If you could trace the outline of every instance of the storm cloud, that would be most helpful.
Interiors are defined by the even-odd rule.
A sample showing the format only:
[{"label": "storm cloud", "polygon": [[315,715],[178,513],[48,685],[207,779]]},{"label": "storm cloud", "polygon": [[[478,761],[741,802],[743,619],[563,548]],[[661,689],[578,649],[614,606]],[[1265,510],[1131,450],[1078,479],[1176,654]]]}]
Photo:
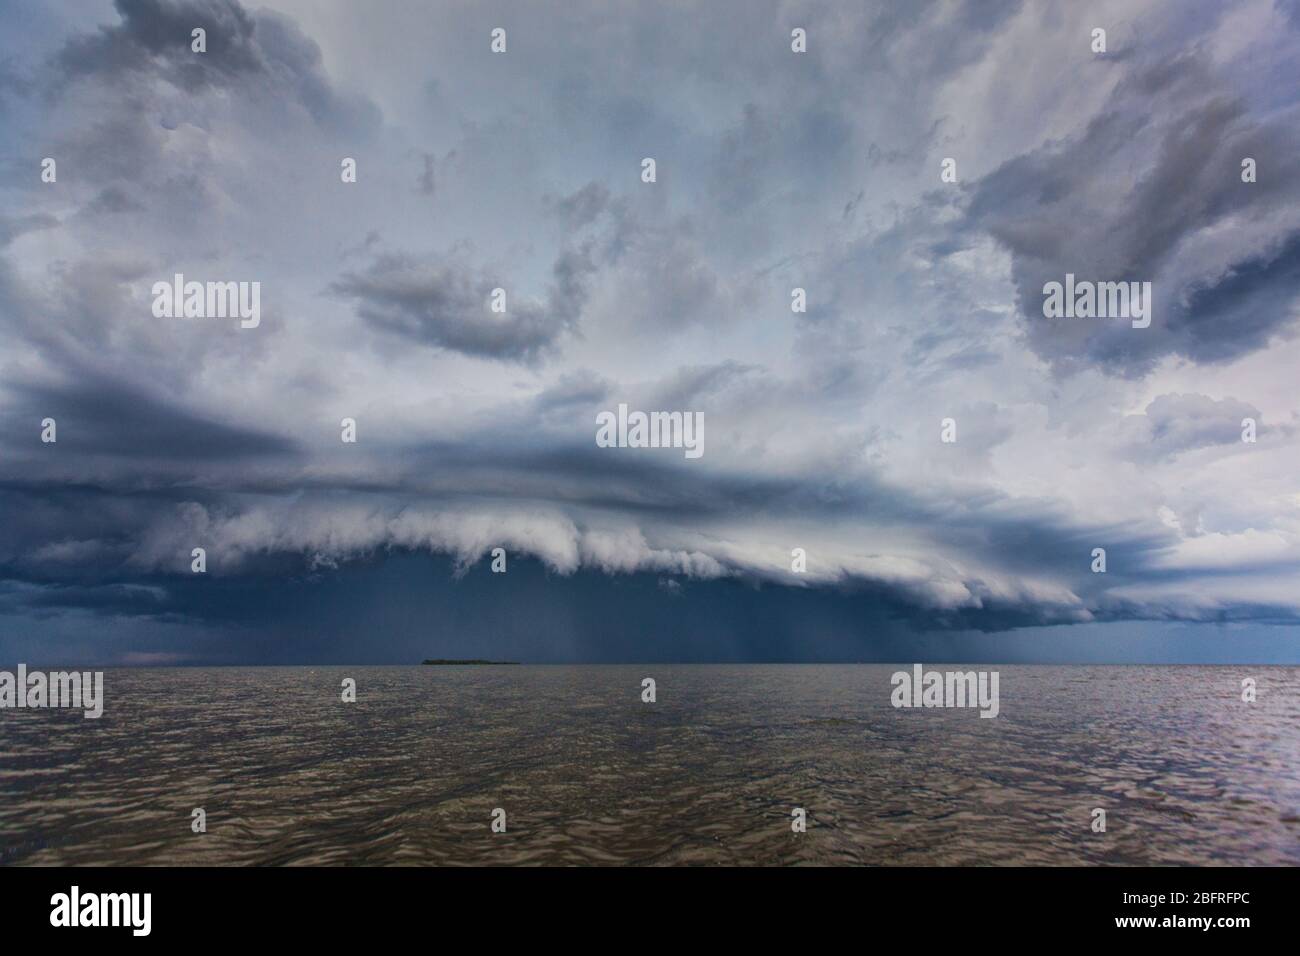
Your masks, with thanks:
[{"label": "storm cloud", "polygon": [[[1108,633],[1167,635],[1172,627],[1248,627],[1281,645],[1300,623],[1300,406],[1293,371],[1300,359],[1300,119],[1295,4],[1260,2],[834,4],[726,1],[675,8],[646,3],[364,5],[277,0],[255,9],[232,0],[94,0],[61,8],[18,0],[18,30],[0,37],[0,333],[0,656],[54,645],[84,659],[198,661],[348,659],[345,623],[382,633],[350,659],[396,660],[433,626],[458,631],[438,645],[468,655],[554,659],[857,659],[920,647],[962,658],[1016,632],[1113,649]],[[195,281],[259,282],[263,315],[257,329],[216,318],[155,318],[151,288],[179,273]],[[1152,323],[1044,317],[1043,285],[1065,278],[1152,283]],[[702,414],[706,454],[688,461],[677,448],[598,448],[596,416],[619,407]],[[494,547],[510,555],[505,576],[485,570]],[[792,29],[807,29],[807,53],[791,51]],[[1090,49],[1095,27],[1108,29],[1107,53]],[[192,549],[205,549],[207,573],[191,573]],[[503,55],[488,46],[495,27],[510,37]],[[192,29],[207,30],[206,53],[191,50]],[[57,181],[41,181],[44,158],[57,160]]]}]

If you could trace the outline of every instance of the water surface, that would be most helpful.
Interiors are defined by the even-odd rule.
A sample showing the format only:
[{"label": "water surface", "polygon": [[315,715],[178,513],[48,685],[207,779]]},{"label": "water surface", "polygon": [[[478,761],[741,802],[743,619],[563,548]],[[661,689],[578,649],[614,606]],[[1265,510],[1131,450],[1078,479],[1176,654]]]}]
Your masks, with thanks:
[{"label": "water surface", "polygon": [[[77,711],[0,711],[0,862],[16,864],[1234,864],[1300,864],[1300,667],[1088,667],[960,665],[946,669],[998,669],[1001,716],[981,720],[977,710],[891,708],[890,674],[909,665],[636,666],[122,669],[105,672],[105,716],[88,721]],[[1240,681],[1249,675],[1258,682],[1258,701],[1242,703]],[[493,834],[488,824],[494,807],[506,809],[507,833]],[[808,833],[790,831],[793,807],[807,808]],[[206,809],[208,833],[191,833],[191,810]],[[657,703],[641,703],[641,679],[657,680]],[[343,678],[357,680],[358,702],[340,702]],[[1091,832],[1094,807],[1107,809],[1107,833]]]}]

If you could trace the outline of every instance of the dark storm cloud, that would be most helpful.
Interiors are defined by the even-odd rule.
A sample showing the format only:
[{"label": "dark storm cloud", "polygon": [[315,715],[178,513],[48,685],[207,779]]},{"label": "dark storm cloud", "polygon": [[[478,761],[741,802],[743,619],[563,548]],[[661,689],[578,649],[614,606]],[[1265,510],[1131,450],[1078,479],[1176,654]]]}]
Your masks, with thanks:
[{"label": "dark storm cloud", "polygon": [[[374,128],[378,112],[367,102],[346,97],[333,88],[323,72],[319,47],[287,19],[273,14],[248,12],[237,0],[114,0],[122,23],[70,39],[55,59],[63,78],[115,82],[147,76],[161,78],[192,94],[237,87],[258,98],[274,94],[303,105],[317,121]],[[192,30],[206,29],[206,53],[192,51]]]},{"label": "dark storm cloud", "polygon": [[[1263,347],[1289,323],[1297,292],[1300,223],[1276,219],[1270,236],[1210,253],[1191,244],[1231,221],[1254,217],[1263,223],[1271,209],[1300,207],[1300,136],[1294,123],[1251,116],[1245,102],[1226,93],[1203,53],[1192,50],[1158,63],[1141,65],[1121,81],[1099,115],[1081,133],[1009,161],[973,186],[966,219],[971,227],[991,232],[1013,255],[1013,273],[1031,344],[1039,354],[1067,370],[1098,365],[1121,375],[1141,375],[1164,355],[1182,355],[1204,363],[1229,360]],[[1112,320],[1045,319],[1042,312],[1044,283],[1063,280],[1067,272],[1087,281],[1152,281],[1155,314],[1150,328],[1136,332]],[[1259,164],[1258,182],[1243,183],[1241,161],[1248,156]]]},{"label": "dark storm cloud", "polygon": [[[1,221],[0,570],[1,651],[88,615],[106,635],[117,618],[154,636],[174,624],[191,644],[135,644],[152,655],[202,648],[202,660],[396,659],[499,655],[529,659],[848,659],[865,646],[905,659],[927,633],[963,634],[1114,620],[1293,619],[1285,405],[1268,362],[1213,384],[1133,380],[1166,355],[1215,364],[1282,342],[1298,282],[1297,137],[1280,83],[1267,109],[1212,41],[1238,39],[1212,17],[1188,32],[1156,5],[1111,30],[1125,50],[1080,64],[1088,33],[1071,9],[1012,3],[813,4],[724,0],[681,11],[646,2],[511,8],[510,54],[494,58],[483,41],[494,14],[471,3],[433,13],[400,5],[303,10],[303,25],[231,2],[121,0],[115,25],[52,35],[37,71],[49,114],[25,119],[12,208]],[[264,281],[267,319],[258,330],[151,317],[146,290],[172,267]],[[1151,330],[1043,325],[1040,285],[1069,271],[1088,279],[1152,279],[1159,297]],[[704,413],[707,456],[689,463],[678,449],[597,449],[594,416],[619,404]],[[1067,111],[1101,83],[1117,85],[1095,118]],[[939,187],[936,165],[949,149],[960,156],[962,184]],[[32,172],[46,150],[59,156],[60,183],[47,189]],[[510,551],[511,575],[487,576],[481,560],[496,545]],[[1016,339],[1022,324],[1036,353],[1081,375],[1053,377]],[[1262,421],[1259,450],[1238,441],[1241,416]],[[939,446],[936,422],[958,417],[961,442]],[[810,53],[789,52],[791,26],[809,27]],[[358,444],[338,442],[341,416],[360,419]],[[1220,578],[1193,578],[1181,563],[1187,550]],[[359,182],[339,183],[341,156],[359,157]],[[660,158],[658,184],[638,180],[643,155]],[[1259,183],[1240,183],[1240,156],[1259,160]],[[58,418],[59,444],[39,443],[39,421]],[[208,575],[189,572],[191,548],[208,548]],[[789,289],[807,287],[809,312],[791,314]],[[1109,574],[1088,570],[1096,546],[1109,549]],[[791,572],[793,546],[808,548],[809,574]],[[208,28],[208,54],[189,51],[194,26]],[[1070,79],[1049,101],[1035,92],[1071,70]],[[489,311],[493,288],[507,290],[507,313]]]},{"label": "dark storm cloud", "polygon": [[41,384],[10,383],[7,390],[11,397],[3,421],[5,443],[15,446],[28,443],[36,423],[49,416],[59,422],[59,448],[89,454],[138,459],[144,461],[202,462],[286,454],[294,450],[294,443],[278,436],[225,424],[177,406],[173,400],[151,394],[129,383],[104,379],[78,381],[61,387]]},{"label": "dark storm cloud", "polygon": [[1261,433],[1264,429],[1260,411],[1250,404],[1232,399],[1216,400],[1204,395],[1192,394],[1169,394],[1156,397],[1146,408],[1145,416],[1151,430],[1134,449],[1142,455],[1174,455],[1199,448],[1218,446],[1240,447],[1244,418],[1254,419]]},{"label": "dark storm cloud", "polygon": [[108,617],[141,617],[169,619],[173,616],[167,610],[166,592],[161,589],[137,584],[114,583],[101,586],[51,585],[32,587],[20,587],[11,582],[0,583],[0,614],[15,614],[24,613],[39,617],[41,613],[50,613],[72,608]]},{"label": "dark storm cloud", "polygon": [[[234,0],[115,0],[122,23],[71,37],[47,67],[50,81],[43,84],[53,97],[68,97],[70,83],[80,83],[83,90],[120,89],[121,95],[106,112],[100,102],[89,124],[69,132],[66,151],[85,159],[86,172],[95,176],[148,181],[162,151],[165,130],[174,130],[183,122],[210,122],[201,105],[204,97],[218,93],[235,94],[251,107],[303,109],[317,124],[356,135],[370,135],[379,127],[379,111],[367,100],[336,89],[323,72],[320,48],[287,19],[271,13],[251,13]],[[191,31],[197,27],[207,30],[205,54],[192,51]],[[168,96],[150,85],[157,80],[166,81],[184,98]]]},{"label": "dark storm cloud", "polygon": [[[690,578],[738,577],[760,583],[787,577],[739,552],[722,559],[658,543],[657,526],[713,529],[761,512],[770,521],[835,526],[870,515],[875,532],[942,527],[946,557],[916,563],[905,583],[848,568],[832,580],[838,591],[866,596],[925,627],[989,630],[1079,619],[1080,606],[1060,595],[1005,585],[1007,576],[1077,578],[1091,547],[1101,540],[1117,551],[1116,570],[1142,581],[1144,557],[1168,546],[1171,537],[1120,527],[1082,526],[1062,513],[978,494],[964,500],[938,500],[880,483],[725,473],[688,477],[681,462],[662,456],[632,460],[590,447],[530,439],[522,421],[518,429],[481,436],[478,443],[387,450],[388,479],[307,478],[289,469],[243,492],[226,476],[228,491],[138,489],[130,478],[100,489],[66,486],[55,496],[16,483],[0,490],[0,510],[10,515],[11,542],[0,575],[38,581],[129,583],[151,569],[187,578],[190,547],[208,546],[215,576],[247,574],[254,566],[273,576],[298,568],[342,566],[396,549],[422,547],[471,564],[497,543],[539,558],[565,575],[583,566],[620,574],[654,567]],[[574,404],[602,393],[573,389],[566,398]],[[80,591],[43,597],[45,607],[64,595],[75,608]],[[187,604],[158,606],[157,614],[175,614]],[[951,560],[989,569],[962,573]],[[618,515],[612,540],[604,527],[610,515]],[[626,538],[628,520],[647,530]],[[953,602],[954,586],[966,595]]]},{"label": "dark storm cloud", "polygon": [[[365,271],[346,273],[330,287],[334,293],[357,302],[358,314],[375,328],[416,342],[477,357],[531,363],[553,351],[562,335],[575,327],[586,297],[588,278],[596,268],[588,248],[565,248],[552,265],[552,283],[545,301],[535,301],[508,287],[499,275],[489,275],[459,261],[421,261],[407,254],[390,254],[377,257]],[[506,312],[497,314],[489,308],[496,288],[505,289]]]},{"label": "dark storm cloud", "polygon": [[[153,71],[192,91],[204,86],[224,86],[241,73],[264,73],[267,63],[254,36],[255,20],[234,0],[115,0],[115,7],[122,19],[121,25],[100,28],[96,33],[72,38],[60,53],[57,62],[68,77],[119,75]],[[196,28],[207,30],[207,56],[191,53],[191,33]]]},{"label": "dark storm cloud", "polygon": [[[1063,515],[978,495],[962,501],[938,500],[864,478],[776,476],[741,469],[692,474],[671,449],[639,457],[614,454],[558,433],[536,434],[537,421],[594,420],[593,409],[609,402],[614,384],[576,374],[469,441],[381,448],[382,473],[305,474],[284,443],[153,408],[143,396],[88,389],[74,395],[79,405],[62,409],[60,443],[25,457],[26,482],[11,481],[0,493],[10,538],[0,575],[35,581],[128,584],[152,569],[185,577],[192,546],[210,547],[213,575],[239,574],[276,559],[335,567],[395,548],[420,546],[471,562],[493,543],[538,556],[564,574],[584,565],[616,574],[650,567],[691,577],[740,576],[760,583],[775,577],[771,566],[742,552],[710,556],[707,531],[697,552],[683,551],[656,527],[720,528],[762,513],[767,521],[835,526],[869,516],[875,530],[943,527],[946,550],[997,571],[991,579],[958,570],[941,559],[914,567],[905,586],[849,569],[838,576],[839,587],[885,600],[936,627],[992,627],[1075,618],[1077,611],[1053,598],[1009,591],[998,579],[1005,572],[1071,577],[1092,541],[1122,542],[1133,557],[1164,542],[1077,525]],[[741,365],[687,369],[661,393],[670,400],[701,403],[752,374]],[[69,484],[66,469],[90,453],[135,460],[149,479],[96,469],[97,487]],[[36,409],[70,399],[63,391],[38,393],[13,427],[36,420]],[[157,479],[193,461],[185,486],[161,488]],[[221,463],[242,457],[267,466],[245,476]],[[964,606],[935,598],[955,585],[969,592]],[[41,599],[47,608],[63,594],[73,607],[81,591],[55,592]],[[615,518],[613,546],[604,526]],[[15,432],[5,442],[18,447],[23,437]],[[171,604],[158,614],[179,613]]]},{"label": "dark storm cloud", "polygon": [[1171,328],[1187,342],[1186,353],[1198,361],[1209,362],[1231,359],[1242,351],[1263,348],[1288,320],[1300,291],[1300,230],[1284,238],[1280,245],[1259,255],[1234,263],[1225,275],[1195,283],[1187,289],[1185,312],[1175,315]]}]

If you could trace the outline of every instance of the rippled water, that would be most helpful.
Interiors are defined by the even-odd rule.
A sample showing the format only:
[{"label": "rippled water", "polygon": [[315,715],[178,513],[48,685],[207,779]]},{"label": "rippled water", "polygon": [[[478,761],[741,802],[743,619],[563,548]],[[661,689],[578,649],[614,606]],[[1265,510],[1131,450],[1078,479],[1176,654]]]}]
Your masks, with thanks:
[{"label": "rippled water", "polygon": [[[0,711],[0,861],[23,864],[261,864],[682,863],[1051,864],[1300,864],[1300,667],[1001,667],[1001,715],[981,720],[976,710],[894,709],[889,703],[891,665],[649,666],[137,669],[107,671],[105,715],[96,722],[69,711]],[[791,833],[790,811],[797,806],[808,810],[808,833]],[[1239,682],[1247,675],[1258,680],[1258,701],[1242,703]],[[507,833],[492,834],[489,817],[496,806],[507,810]],[[342,678],[357,679],[358,703],[340,702]],[[208,833],[191,834],[191,809],[207,810]],[[658,702],[641,703],[641,678],[656,678]],[[1091,831],[1093,807],[1107,808],[1107,833]]]}]

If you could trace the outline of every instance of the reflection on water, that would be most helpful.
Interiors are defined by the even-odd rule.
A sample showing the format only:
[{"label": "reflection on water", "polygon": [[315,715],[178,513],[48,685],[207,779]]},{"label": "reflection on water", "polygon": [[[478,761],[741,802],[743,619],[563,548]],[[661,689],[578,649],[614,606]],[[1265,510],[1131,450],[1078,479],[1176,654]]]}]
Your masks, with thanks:
[{"label": "reflection on water", "polygon": [[[471,864],[475,863],[1256,864],[1300,864],[1300,667],[1001,667],[1001,715],[981,720],[976,710],[895,710],[889,703],[893,665],[644,666],[169,669],[108,670],[105,713],[97,722],[70,711],[0,711],[0,862],[26,864]],[[358,681],[358,703],[342,704],[340,684],[349,675]],[[791,808],[808,809],[808,833],[791,833]],[[657,703],[641,703],[641,678],[657,679]],[[1259,681],[1255,704],[1239,699],[1244,675]],[[191,834],[191,810],[207,810],[208,833]],[[489,832],[494,807],[507,810],[508,833]],[[1107,833],[1090,828],[1092,807],[1107,808]]]}]

